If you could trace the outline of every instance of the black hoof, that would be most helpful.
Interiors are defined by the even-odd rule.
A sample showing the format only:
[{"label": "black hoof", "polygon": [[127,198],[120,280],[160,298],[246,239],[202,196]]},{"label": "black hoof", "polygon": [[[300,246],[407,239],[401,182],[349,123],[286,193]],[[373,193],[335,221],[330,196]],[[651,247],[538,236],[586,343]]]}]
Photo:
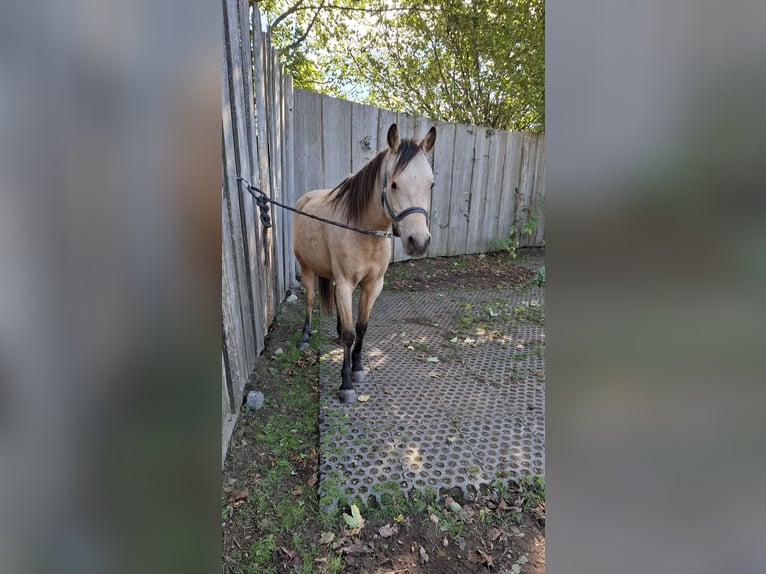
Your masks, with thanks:
[{"label": "black hoof", "polygon": [[365,374],[363,370],[358,370],[360,371],[352,371],[352,381],[355,383],[363,383],[365,380]]},{"label": "black hoof", "polygon": [[339,399],[341,403],[346,404],[351,404],[356,402],[357,398],[356,393],[354,389],[340,389],[339,392]]},{"label": "black hoof", "polygon": [[298,350],[302,350],[300,351],[307,349],[309,346],[309,344],[310,343],[301,341],[302,342],[299,342],[297,346]]}]

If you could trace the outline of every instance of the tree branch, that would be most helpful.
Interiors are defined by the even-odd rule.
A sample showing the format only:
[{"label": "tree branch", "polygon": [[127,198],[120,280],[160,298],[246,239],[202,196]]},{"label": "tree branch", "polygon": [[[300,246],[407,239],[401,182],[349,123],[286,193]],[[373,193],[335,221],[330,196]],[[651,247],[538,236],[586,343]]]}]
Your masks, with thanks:
[{"label": "tree branch", "polygon": [[306,0],[298,0],[295,4],[276,18],[273,22],[269,24],[269,29],[276,27],[280,23],[286,18],[290,15],[294,13],[299,10],[301,5]]},{"label": "tree branch", "polygon": [[304,32],[294,41],[279,51],[281,53],[285,53],[295,48],[299,45],[305,40],[315,23],[320,12],[325,4],[325,0],[323,0],[317,8],[308,26]]}]

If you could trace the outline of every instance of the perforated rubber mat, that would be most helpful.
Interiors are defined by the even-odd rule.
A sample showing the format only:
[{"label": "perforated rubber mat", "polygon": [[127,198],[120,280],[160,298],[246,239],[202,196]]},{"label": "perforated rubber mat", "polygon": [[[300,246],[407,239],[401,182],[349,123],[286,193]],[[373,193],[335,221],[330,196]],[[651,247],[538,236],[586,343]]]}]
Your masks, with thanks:
[{"label": "perforated rubber mat", "polygon": [[323,315],[320,321],[320,493],[323,508],[357,499],[365,502],[396,484],[404,491],[431,487],[438,492],[458,488],[466,499],[473,499],[496,478],[544,475],[544,363],[543,292],[539,289],[518,292],[511,289],[498,290],[405,292],[384,290],[374,305],[362,355],[366,381],[355,384],[356,394],[367,401],[345,406],[337,400],[343,349],[334,343],[336,318]]}]

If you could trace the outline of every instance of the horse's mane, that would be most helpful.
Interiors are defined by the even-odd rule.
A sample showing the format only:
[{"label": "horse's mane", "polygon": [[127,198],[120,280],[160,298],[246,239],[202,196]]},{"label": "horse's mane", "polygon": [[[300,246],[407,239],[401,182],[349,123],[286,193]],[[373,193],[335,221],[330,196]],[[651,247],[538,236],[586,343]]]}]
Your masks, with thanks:
[{"label": "horse's mane", "polygon": [[[370,203],[376,195],[376,182],[388,149],[380,152],[355,174],[346,178],[331,191],[331,201],[334,207],[338,207],[348,223],[357,223],[370,206]],[[412,139],[402,139],[396,151],[397,158],[392,177],[396,176],[408,165],[421,149],[419,143]]]}]

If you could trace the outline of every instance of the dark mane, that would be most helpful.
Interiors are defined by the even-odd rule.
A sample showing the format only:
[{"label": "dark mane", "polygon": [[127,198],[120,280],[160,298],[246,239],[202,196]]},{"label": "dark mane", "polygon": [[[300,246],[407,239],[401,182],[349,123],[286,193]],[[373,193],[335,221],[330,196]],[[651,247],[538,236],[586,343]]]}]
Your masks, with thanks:
[{"label": "dark mane", "polygon": [[[379,153],[355,174],[346,178],[331,191],[331,201],[335,207],[339,207],[347,223],[357,223],[370,206],[370,203],[376,195],[376,182],[384,160],[387,150],[379,152]],[[402,139],[396,151],[397,159],[392,177],[397,175],[408,165],[421,149],[418,142],[413,139]]]}]

